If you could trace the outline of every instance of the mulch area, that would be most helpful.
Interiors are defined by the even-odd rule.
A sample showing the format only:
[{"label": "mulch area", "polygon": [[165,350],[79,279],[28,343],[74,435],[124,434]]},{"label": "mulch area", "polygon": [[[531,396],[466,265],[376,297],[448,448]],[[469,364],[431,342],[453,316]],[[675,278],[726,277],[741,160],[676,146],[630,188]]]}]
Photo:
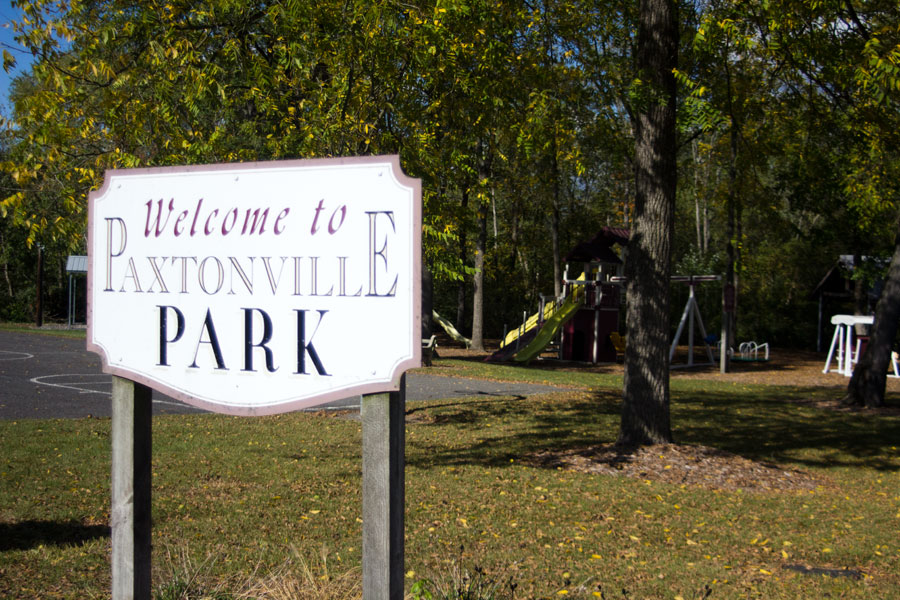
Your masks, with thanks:
[{"label": "mulch area", "polygon": [[[711,447],[672,444],[628,449],[611,444],[601,444],[584,448],[542,451],[523,458],[524,462],[537,466],[616,476],[623,476],[683,485],[695,485],[713,489],[752,492],[781,492],[810,490],[828,484],[824,479],[804,471],[770,463],[755,461]],[[836,372],[823,373],[826,354],[804,351],[772,349],[768,362],[732,362],[730,372],[725,374],[719,372],[718,366],[706,366],[672,369],[672,379],[691,379],[799,387],[824,387],[845,390],[849,379]],[[553,360],[540,360],[531,365],[559,371],[574,371],[614,374],[623,372],[623,364],[586,365]],[[477,352],[449,344],[438,345],[439,357],[473,360],[484,360],[491,352]],[[890,407],[876,411],[846,407],[835,400],[818,402],[816,407],[831,410],[900,416],[900,408]],[[887,378],[887,392],[900,392],[900,379]],[[686,348],[676,353],[675,364],[686,363]],[[695,350],[694,361],[699,362],[706,359],[705,353]],[[488,348],[497,347],[493,342]]]},{"label": "mulch area", "polygon": [[714,448],[701,446],[672,444],[628,449],[611,444],[603,444],[579,449],[556,451],[550,450],[533,454],[525,459],[526,464],[590,473],[619,476],[677,484],[693,485],[713,489],[750,492],[810,490],[825,484],[823,480],[803,471],[787,468],[774,464],[755,461]]}]

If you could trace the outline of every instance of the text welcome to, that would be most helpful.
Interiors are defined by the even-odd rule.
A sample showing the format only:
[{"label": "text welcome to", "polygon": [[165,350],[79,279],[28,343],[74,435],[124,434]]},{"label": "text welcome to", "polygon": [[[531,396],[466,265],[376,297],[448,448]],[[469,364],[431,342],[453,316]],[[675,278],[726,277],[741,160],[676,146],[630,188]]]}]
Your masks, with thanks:
[{"label": "text welcome to", "polygon": [[[366,164],[358,179],[327,170],[305,185],[302,177],[292,180],[279,170],[276,183],[243,174],[240,178],[228,178],[213,170],[206,178],[191,177],[187,186],[137,174],[93,199],[91,231],[91,336],[106,358],[153,381],[163,381],[163,389],[209,401],[208,393],[198,393],[189,377],[200,372],[212,377],[206,384],[229,405],[246,405],[248,395],[267,389],[276,397],[262,404],[317,395],[324,390],[352,388],[367,375],[384,380],[396,363],[416,358],[410,340],[418,337],[411,325],[417,252],[408,230],[418,227],[413,202],[396,202],[397,192],[403,200],[412,195],[384,175],[385,169]],[[367,350],[364,338],[375,343]]]}]

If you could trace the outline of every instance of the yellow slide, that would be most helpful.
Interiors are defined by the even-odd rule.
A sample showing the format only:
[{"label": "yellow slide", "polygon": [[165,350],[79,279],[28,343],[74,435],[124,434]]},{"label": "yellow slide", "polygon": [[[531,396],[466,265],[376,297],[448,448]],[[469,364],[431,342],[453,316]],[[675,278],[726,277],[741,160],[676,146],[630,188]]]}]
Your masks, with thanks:
[{"label": "yellow slide", "polygon": [[531,342],[514,355],[515,362],[526,362],[536,357],[553,339],[565,323],[572,318],[582,305],[584,294],[584,286],[577,286],[558,309],[554,311],[549,318],[545,320],[540,330]]},{"label": "yellow slide", "polygon": [[[542,319],[539,311],[529,317],[525,322],[524,328],[520,326],[509,332],[500,344],[501,349],[516,341],[520,336],[523,336],[536,327],[541,323],[549,320],[557,309],[555,303],[551,302],[544,305],[544,313]],[[569,296],[576,294],[580,289],[583,294],[583,286],[575,286],[575,292]],[[583,273],[578,277],[578,281],[582,281],[586,278]]]},{"label": "yellow slide", "polygon": [[433,310],[432,315],[433,320],[438,323],[453,340],[465,344],[465,348],[469,348],[471,344],[471,340],[460,334],[453,324],[446,319],[440,316],[437,312]]}]

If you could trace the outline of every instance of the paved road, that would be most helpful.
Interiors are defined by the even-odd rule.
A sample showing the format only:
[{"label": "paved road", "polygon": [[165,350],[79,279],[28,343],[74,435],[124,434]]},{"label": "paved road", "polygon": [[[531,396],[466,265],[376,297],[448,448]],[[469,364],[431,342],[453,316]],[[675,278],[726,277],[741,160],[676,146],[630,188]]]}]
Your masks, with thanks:
[{"label": "paved road", "polygon": [[[110,411],[111,377],[101,372],[101,364],[98,356],[85,350],[85,340],[31,333],[0,331],[0,419],[47,418],[109,417]],[[407,400],[438,400],[485,395],[520,396],[557,391],[551,386],[443,377],[420,373],[411,373],[407,378]],[[154,414],[176,414],[204,412],[154,391],[153,396]],[[359,396],[335,402],[325,408],[358,408]]]}]

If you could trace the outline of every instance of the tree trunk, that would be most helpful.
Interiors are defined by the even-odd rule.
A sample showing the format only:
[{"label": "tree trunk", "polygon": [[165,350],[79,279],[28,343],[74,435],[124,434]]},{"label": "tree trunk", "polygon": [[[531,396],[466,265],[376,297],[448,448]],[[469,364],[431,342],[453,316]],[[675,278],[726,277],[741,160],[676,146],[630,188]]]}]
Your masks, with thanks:
[{"label": "tree trunk", "polygon": [[553,204],[551,214],[551,221],[550,225],[551,233],[551,240],[553,264],[554,292],[555,297],[559,298],[562,294],[562,278],[561,265],[562,261],[560,247],[560,182],[556,143],[554,136],[552,163],[551,175],[553,191],[552,198]]},{"label": "tree trunk", "polygon": [[698,255],[705,258],[707,248],[706,245],[706,206],[705,197],[700,193],[701,187],[700,175],[701,171],[700,166],[701,160],[698,149],[699,145],[699,141],[695,140],[692,144],[692,157],[694,165],[694,194],[695,224]]},{"label": "tree trunk", "polygon": [[674,69],[677,65],[678,25],[674,0],[640,0],[640,9],[637,51],[638,77],[649,85],[646,103],[635,112],[635,197],[634,218],[626,259],[627,291],[626,323],[628,331],[628,342],[626,347],[623,404],[618,444],[641,445],[671,442],[668,348],[671,261],[677,176],[676,167],[676,121]]},{"label": "tree trunk", "polygon": [[733,301],[730,311],[723,312],[722,349],[720,356],[720,372],[725,373],[729,370],[728,348],[736,348],[737,304],[738,290],[736,268],[739,260],[738,253],[738,243],[740,236],[738,211],[737,166],[739,149],[740,123],[733,103],[732,77],[727,55],[724,61],[727,86],[727,105],[730,122],[730,137],[728,175],[727,212],[727,241],[726,252],[727,260],[725,286],[730,289]]},{"label": "tree trunk", "polygon": [[[9,297],[11,298],[14,296],[14,292],[9,275],[9,263],[8,259],[5,259],[3,265],[4,278],[6,285]],[[0,247],[5,247],[6,242],[5,241],[4,236],[0,233]]]},{"label": "tree trunk", "polygon": [[490,178],[491,173],[490,162],[491,164],[490,146],[480,140],[477,147],[478,159],[478,183],[479,187],[478,218],[478,235],[476,241],[474,264],[475,268],[473,302],[473,316],[471,348],[478,351],[484,351],[484,276],[487,241],[488,219],[488,208],[484,194],[489,185],[492,198],[493,184]]},{"label": "tree trunk", "polygon": [[[853,291],[854,301],[854,315],[858,316],[868,314],[868,303],[866,283],[860,272],[862,265],[862,257],[860,252],[856,251],[853,256],[854,266],[854,287]],[[866,326],[863,324],[857,324],[854,331],[858,335],[866,335]]]},{"label": "tree trunk", "polygon": [[36,299],[35,322],[37,327],[42,327],[43,323],[43,313],[44,311],[43,304],[44,264],[44,250],[42,245],[38,244],[37,271]]},{"label": "tree trunk", "polygon": [[474,262],[475,271],[474,278],[473,311],[473,317],[471,343],[471,349],[478,351],[484,351],[483,331],[484,299],[484,274],[487,233],[487,207],[482,205],[478,213],[479,231],[476,243]]},{"label": "tree trunk", "polygon": [[898,220],[894,253],[889,267],[887,279],[879,299],[876,305],[875,316],[868,345],[853,372],[844,401],[847,404],[875,408],[884,406],[887,371],[890,361],[893,341],[897,332],[900,315],[900,220]]},{"label": "tree trunk", "polygon": [[[468,189],[463,189],[461,201],[463,222],[459,232],[459,258],[463,267],[467,264],[467,244],[466,227],[465,223],[468,204]],[[457,286],[457,309],[455,326],[458,330],[464,331],[465,312],[466,300],[466,286],[465,275],[459,279]]]},{"label": "tree trunk", "polygon": [[432,272],[427,262],[422,260],[421,306],[422,313],[421,318],[421,336],[423,340],[428,340],[433,334],[433,277]]},{"label": "tree trunk", "polygon": [[510,209],[511,213],[509,227],[510,232],[508,241],[510,249],[507,264],[507,270],[511,272],[515,269],[518,255],[519,233],[519,216],[518,203],[513,202]]}]

